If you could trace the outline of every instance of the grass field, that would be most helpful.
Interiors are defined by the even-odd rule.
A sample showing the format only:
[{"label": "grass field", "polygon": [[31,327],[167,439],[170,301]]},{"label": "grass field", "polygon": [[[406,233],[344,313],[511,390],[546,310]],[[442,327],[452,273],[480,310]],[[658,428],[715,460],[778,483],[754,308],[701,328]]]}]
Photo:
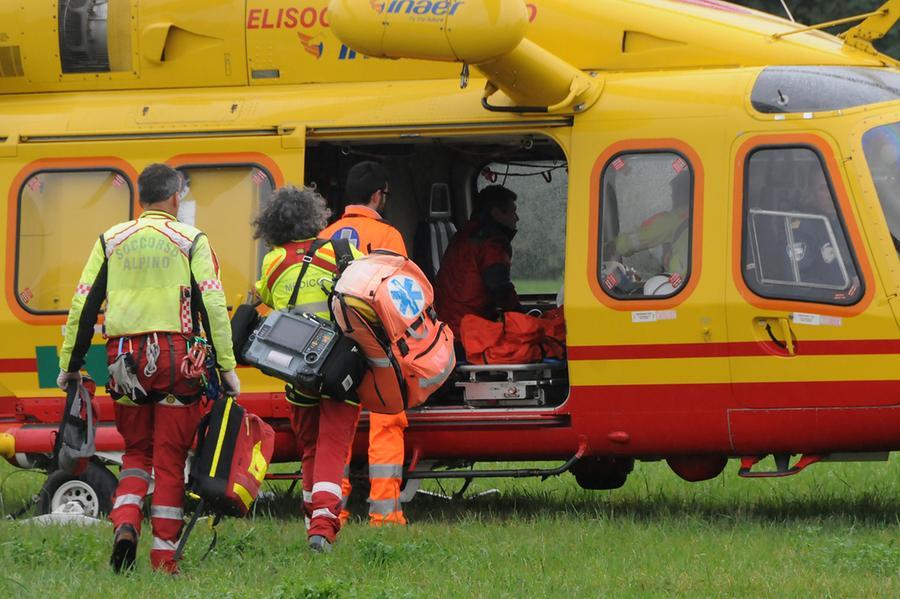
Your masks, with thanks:
[{"label": "grass field", "polygon": [[[341,540],[330,555],[311,555],[306,548],[302,520],[297,518],[296,499],[285,497],[283,486],[275,489],[275,500],[259,504],[255,519],[229,520],[220,525],[218,547],[204,562],[199,560],[211,536],[206,527],[198,524],[183,564],[184,575],[176,579],[153,574],[148,568],[149,533],[142,537],[137,571],[129,577],[114,577],[107,565],[111,529],[109,524],[86,528],[37,526],[24,522],[0,521],[0,597],[94,597],[125,593],[130,597],[530,597],[632,597],[655,596],[729,597],[900,597],[900,460],[896,455],[887,463],[820,464],[788,479],[739,480],[734,462],[715,480],[693,484],[681,481],[662,463],[639,463],[624,488],[610,492],[582,491],[569,474],[548,480],[490,480],[473,483],[466,500],[451,502],[422,495],[406,508],[412,525],[407,529],[372,530],[359,518],[341,533]],[[0,468],[5,513],[12,511],[41,487],[41,475],[19,472],[4,464]],[[475,497],[476,493],[494,487],[501,493]],[[433,480],[426,488],[440,490]]]}]

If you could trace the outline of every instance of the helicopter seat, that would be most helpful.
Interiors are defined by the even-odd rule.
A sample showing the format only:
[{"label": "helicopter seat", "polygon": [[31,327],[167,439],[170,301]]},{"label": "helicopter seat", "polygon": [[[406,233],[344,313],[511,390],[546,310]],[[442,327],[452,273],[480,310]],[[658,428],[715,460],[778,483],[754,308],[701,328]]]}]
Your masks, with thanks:
[{"label": "helicopter seat", "polygon": [[413,257],[414,261],[422,269],[429,281],[434,282],[443,256],[457,230],[452,219],[449,186],[445,183],[432,183],[430,194],[427,219],[419,224],[415,235]]}]

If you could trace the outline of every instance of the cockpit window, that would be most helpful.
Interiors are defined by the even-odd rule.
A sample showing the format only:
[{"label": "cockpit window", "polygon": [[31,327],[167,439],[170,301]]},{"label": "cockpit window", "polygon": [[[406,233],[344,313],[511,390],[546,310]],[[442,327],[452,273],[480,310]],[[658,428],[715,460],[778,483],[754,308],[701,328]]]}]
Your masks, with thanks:
[{"label": "cockpit window", "polygon": [[865,155],[872,177],[895,247],[900,255],[900,122],[877,127],[866,132],[863,137],[863,147]]},{"label": "cockpit window", "polygon": [[900,74],[895,70],[858,67],[770,67],[763,70],[757,79],[751,93],[751,102],[754,109],[762,113],[793,113],[830,111],[900,99]]},{"label": "cockpit window", "polygon": [[743,232],[742,270],[745,283],[754,293],[764,298],[804,301],[827,304],[853,305],[864,295],[863,284],[829,177],[818,154],[810,148],[773,147],[755,150],[746,162],[743,214]]}]

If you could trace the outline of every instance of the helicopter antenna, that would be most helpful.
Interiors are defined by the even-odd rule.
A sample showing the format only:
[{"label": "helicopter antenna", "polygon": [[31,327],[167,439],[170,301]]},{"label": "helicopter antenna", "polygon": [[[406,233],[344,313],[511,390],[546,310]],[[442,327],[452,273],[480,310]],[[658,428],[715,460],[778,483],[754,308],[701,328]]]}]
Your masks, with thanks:
[{"label": "helicopter antenna", "polygon": [[786,0],[780,0],[783,7],[787,15],[791,22],[796,22],[796,21],[788,7]]}]

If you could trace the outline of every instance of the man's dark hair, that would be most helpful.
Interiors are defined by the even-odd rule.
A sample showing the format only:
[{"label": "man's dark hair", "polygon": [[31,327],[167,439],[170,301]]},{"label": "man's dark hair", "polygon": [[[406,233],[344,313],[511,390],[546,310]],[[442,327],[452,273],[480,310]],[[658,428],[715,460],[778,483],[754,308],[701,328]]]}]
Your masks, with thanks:
[{"label": "man's dark hair", "polygon": [[368,204],[372,196],[376,191],[385,189],[388,184],[387,173],[382,165],[373,161],[363,161],[355,165],[348,171],[347,175],[344,195],[346,204]]},{"label": "man's dark hair", "polygon": [[141,173],[138,178],[139,197],[142,204],[148,205],[163,201],[180,191],[182,184],[181,175],[174,169],[165,164],[155,163],[146,167]]},{"label": "man's dark hair", "polygon": [[491,185],[481,190],[474,198],[473,214],[473,218],[483,219],[489,216],[493,208],[498,208],[505,211],[509,208],[509,205],[517,200],[517,194],[502,185]]},{"label": "man's dark hair", "polygon": [[254,239],[262,239],[270,246],[279,246],[294,240],[300,240],[314,237],[324,228],[331,213],[324,198],[312,189],[305,187],[301,189],[293,186],[286,186],[277,190],[272,201],[253,222],[255,228]]}]

